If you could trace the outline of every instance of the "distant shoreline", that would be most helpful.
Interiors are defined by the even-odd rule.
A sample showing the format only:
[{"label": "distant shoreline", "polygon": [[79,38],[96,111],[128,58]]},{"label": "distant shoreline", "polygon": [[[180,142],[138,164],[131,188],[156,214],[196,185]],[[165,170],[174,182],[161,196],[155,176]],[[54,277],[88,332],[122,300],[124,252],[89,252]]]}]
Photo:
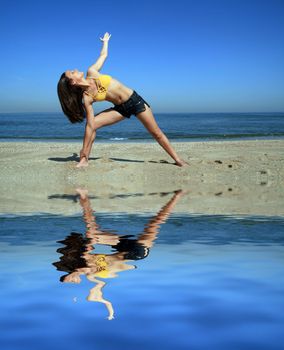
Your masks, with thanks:
[{"label": "distant shoreline", "polygon": [[[266,112],[220,112],[155,112],[155,110],[152,111],[156,114],[245,114],[256,115],[279,114],[284,114],[284,111],[276,112],[278,111]],[[60,114],[64,116],[64,114],[60,111],[57,111],[53,112],[0,112],[0,116],[2,114]]]},{"label": "distant shoreline", "polygon": [[[187,142],[191,143],[198,142],[216,142],[253,141],[278,140],[284,140],[284,134],[277,136],[242,136],[236,135],[235,137],[229,136],[224,137],[198,138],[187,138],[173,139],[169,138],[171,142],[181,143],[185,143]],[[0,143],[4,142],[13,143],[21,142],[44,143],[57,143],[82,143],[82,137],[78,137],[78,139],[68,139],[64,138],[60,139],[37,138],[33,139],[18,138],[14,138],[0,138]],[[104,143],[108,144],[111,143],[115,144],[128,143],[157,143],[153,138],[149,139],[131,139],[123,138],[101,139],[98,136],[94,143]]]}]

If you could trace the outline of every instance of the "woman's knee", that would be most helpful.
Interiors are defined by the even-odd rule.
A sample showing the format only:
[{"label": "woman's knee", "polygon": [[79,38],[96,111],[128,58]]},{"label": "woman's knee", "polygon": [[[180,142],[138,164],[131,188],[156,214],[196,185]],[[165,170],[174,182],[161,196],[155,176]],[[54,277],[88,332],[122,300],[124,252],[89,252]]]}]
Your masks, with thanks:
[{"label": "woman's knee", "polygon": [[93,125],[93,132],[96,132],[100,127],[98,123],[94,122]]},{"label": "woman's knee", "polygon": [[125,118],[121,115],[121,114],[111,109],[110,109],[105,112],[101,112],[95,116],[93,123],[95,129],[97,130],[105,126],[111,125],[120,121]]},{"label": "woman's knee", "polygon": [[93,122],[93,126],[92,124],[94,132],[101,128],[102,126],[103,128],[103,124],[102,121],[98,120],[96,120]]}]

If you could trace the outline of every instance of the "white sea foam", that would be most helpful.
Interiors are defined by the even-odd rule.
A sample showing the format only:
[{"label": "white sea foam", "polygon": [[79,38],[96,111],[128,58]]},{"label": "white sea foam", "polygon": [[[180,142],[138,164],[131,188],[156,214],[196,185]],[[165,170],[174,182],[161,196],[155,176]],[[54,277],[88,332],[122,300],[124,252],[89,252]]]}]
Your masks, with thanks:
[{"label": "white sea foam", "polygon": [[115,138],[110,138],[110,140],[118,141],[122,140],[126,140],[128,138],[124,138],[114,137]]}]

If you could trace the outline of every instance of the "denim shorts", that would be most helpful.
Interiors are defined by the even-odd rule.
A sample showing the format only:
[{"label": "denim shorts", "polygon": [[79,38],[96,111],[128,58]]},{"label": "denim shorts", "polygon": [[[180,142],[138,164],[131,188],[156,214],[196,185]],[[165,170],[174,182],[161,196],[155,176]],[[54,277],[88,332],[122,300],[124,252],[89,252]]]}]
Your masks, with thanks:
[{"label": "denim shorts", "polygon": [[151,106],[139,95],[138,95],[136,91],[133,91],[133,93],[129,98],[128,100],[123,103],[118,105],[114,105],[113,109],[117,111],[125,117],[129,119],[132,114],[136,115],[146,110],[145,104],[149,107]]}]

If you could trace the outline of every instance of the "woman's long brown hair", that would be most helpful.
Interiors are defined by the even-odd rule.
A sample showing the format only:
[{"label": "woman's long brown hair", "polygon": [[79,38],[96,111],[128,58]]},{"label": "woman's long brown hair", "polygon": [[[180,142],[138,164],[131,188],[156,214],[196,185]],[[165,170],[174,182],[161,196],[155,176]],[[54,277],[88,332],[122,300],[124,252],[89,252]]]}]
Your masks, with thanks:
[{"label": "woman's long brown hair", "polygon": [[79,87],[71,85],[69,80],[63,72],[60,78],[57,85],[57,91],[59,99],[63,113],[67,116],[71,123],[82,122],[85,118],[85,112],[84,107],[82,101],[83,94],[83,90]]}]

